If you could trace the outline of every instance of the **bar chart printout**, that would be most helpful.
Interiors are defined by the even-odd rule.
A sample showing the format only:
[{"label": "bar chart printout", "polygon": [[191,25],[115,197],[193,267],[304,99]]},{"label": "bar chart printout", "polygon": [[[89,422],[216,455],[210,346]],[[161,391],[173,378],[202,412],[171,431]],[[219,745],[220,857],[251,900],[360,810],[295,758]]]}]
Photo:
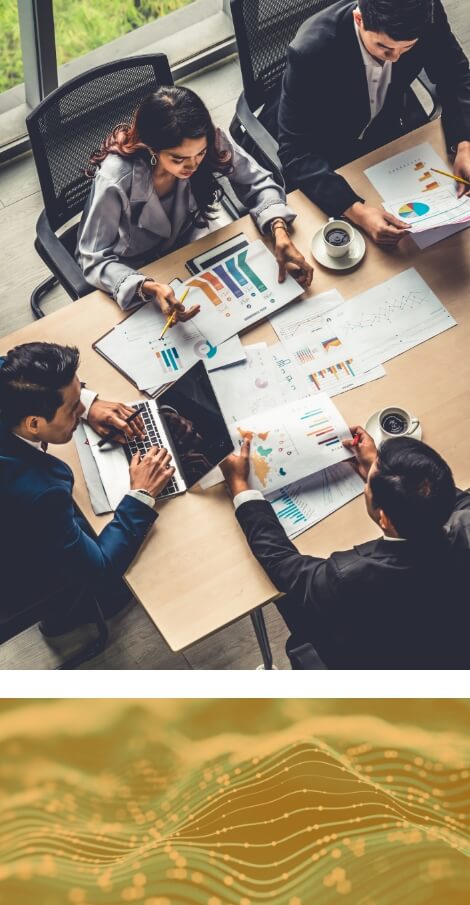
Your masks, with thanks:
[{"label": "bar chart printout", "polygon": [[236,449],[243,440],[250,440],[250,463],[249,486],[263,491],[266,495],[338,462],[351,458],[352,454],[343,446],[342,440],[351,437],[348,427],[332,400],[324,393],[319,393],[314,396],[292,401],[244,419],[228,426]]},{"label": "bar chart printout", "polygon": [[357,475],[348,462],[340,462],[285,487],[279,492],[268,495],[267,499],[271,504],[288,537],[294,538],[355,498],[363,494],[364,486],[361,478]]}]

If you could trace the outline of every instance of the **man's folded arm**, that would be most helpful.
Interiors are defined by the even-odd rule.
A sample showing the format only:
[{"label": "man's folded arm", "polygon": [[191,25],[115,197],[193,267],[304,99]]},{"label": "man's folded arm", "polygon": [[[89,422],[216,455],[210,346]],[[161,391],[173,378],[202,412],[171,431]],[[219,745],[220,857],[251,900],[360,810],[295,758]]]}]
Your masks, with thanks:
[{"label": "man's folded arm", "polygon": [[128,494],[124,496],[115,513],[114,518],[103,530],[97,538],[89,536],[81,527],[75,513],[73,501],[68,492],[59,488],[50,490],[40,496],[33,506],[32,519],[37,521],[37,536],[41,537],[40,532],[44,532],[43,547],[47,558],[61,575],[87,583],[112,577],[122,576],[133,560],[157,516],[153,509]]},{"label": "man's folded arm", "polygon": [[297,51],[291,47],[288,53],[288,63],[284,77],[279,110],[279,155],[289,189],[297,186],[329,216],[339,216],[354,203],[363,200],[351,187],[343,177],[339,175],[330,167],[323,148],[324,130],[328,128],[329,118],[335,115],[334,111],[325,111],[318,99],[321,93],[322,67],[321,60],[314,68],[310,62],[308,66]]}]

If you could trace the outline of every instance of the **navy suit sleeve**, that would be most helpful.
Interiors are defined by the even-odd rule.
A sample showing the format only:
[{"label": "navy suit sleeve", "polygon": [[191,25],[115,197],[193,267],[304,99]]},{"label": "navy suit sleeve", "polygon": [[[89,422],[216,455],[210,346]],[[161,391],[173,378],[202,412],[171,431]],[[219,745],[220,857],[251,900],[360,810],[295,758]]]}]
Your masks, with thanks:
[{"label": "navy suit sleeve", "polygon": [[32,517],[37,525],[36,531],[46,558],[61,577],[92,585],[107,579],[122,576],[134,558],[157,515],[153,509],[129,495],[124,496],[115,513],[114,519],[108,524],[97,538],[88,535],[81,527],[75,513],[72,497],[64,490],[54,488],[41,495],[34,503]]},{"label": "navy suit sleeve", "polygon": [[253,500],[242,504],[236,509],[236,517],[245,535],[252,552],[278,590],[293,594],[302,606],[309,610],[315,610],[319,613],[325,607],[331,611],[333,600],[339,587],[339,576],[333,560],[301,554],[287,536],[268,501]]},{"label": "navy suit sleeve", "polygon": [[448,147],[452,147],[464,140],[470,140],[470,76],[469,61],[452,32],[442,3],[438,1],[435,6],[435,21],[426,51],[425,70],[432,82],[436,84],[438,96],[442,105],[442,122]]},{"label": "navy suit sleeve", "polygon": [[[322,138],[330,117],[335,115],[335,111],[322,109],[320,97],[321,93],[313,90],[313,86],[320,86],[326,70],[321,59],[307,61],[298,51],[290,46],[286,71],[284,75],[279,111],[279,155],[289,188],[298,187],[329,216],[339,216],[354,203],[363,199],[357,195],[345,179],[331,169],[322,146]],[[306,96],[310,100],[306,106]]]}]

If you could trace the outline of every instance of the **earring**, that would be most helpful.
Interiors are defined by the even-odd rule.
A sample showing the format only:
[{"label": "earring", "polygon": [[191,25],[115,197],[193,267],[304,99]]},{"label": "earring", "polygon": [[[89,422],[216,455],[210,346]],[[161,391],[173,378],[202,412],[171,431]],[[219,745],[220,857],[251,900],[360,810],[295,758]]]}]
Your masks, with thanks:
[{"label": "earring", "polygon": [[157,157],[153,151],[150,158],[150,160],[151,166],[154,167],[156,166],[158,161]]}]

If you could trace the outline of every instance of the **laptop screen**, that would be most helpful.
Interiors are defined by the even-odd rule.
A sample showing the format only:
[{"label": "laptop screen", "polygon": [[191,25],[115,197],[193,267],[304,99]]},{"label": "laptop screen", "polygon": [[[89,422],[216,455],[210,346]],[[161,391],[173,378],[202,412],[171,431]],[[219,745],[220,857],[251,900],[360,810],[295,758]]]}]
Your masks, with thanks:
[{"label": "laptop screen", "polygon": [[196,364],[158,397],[157,403],[159,412],[178,455],[179,463],[186,484],[189,488],[196,483],[233,451],[233,445],[216,397],[202,360]]}]

